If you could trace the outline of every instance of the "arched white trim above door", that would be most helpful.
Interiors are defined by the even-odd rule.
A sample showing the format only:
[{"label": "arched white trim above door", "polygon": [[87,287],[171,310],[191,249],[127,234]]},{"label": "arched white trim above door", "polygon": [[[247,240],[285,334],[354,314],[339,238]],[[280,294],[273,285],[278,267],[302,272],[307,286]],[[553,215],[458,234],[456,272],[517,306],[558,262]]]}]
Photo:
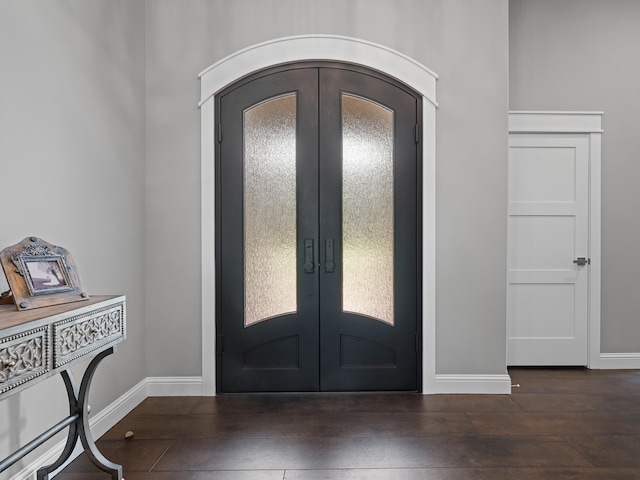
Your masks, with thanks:
[{"label": "arched white trim above door", "polygon": [[436,106],[436,85],[437,75],[429,69],[404,54],[378,44],[350,37],[325,35],[303,35],[272,40],[248,47],[230,55],[212,65],[200,73],[201,83],[201,105],[223,88],[246,75],[281,63],[290,63],[299,61],[320,60],[338,61],[362,65],[394,77],[411,87]]},{"label": "arched white trim above door", "polygon": [[422,140],[423,154],[422,220],[423,224],[422,269],[423,273],[422,312],[422,383],[423,393],[436,393],[435,288],[435,175],[436,85],[437,75],[424,66],[407,56],[384,46],[359,39],[341,36],[323,35],[304,35],[271,40],[243,49],[213,64],[200,74],[201,84],[201,160],[202,316],[202,367],[203,395],[216,395],[215,262],[215,137],[214,96],[228,85],[249,74],[275,65],[300,61],[321,60],[346,62],[374,69],[399,80],[423,96]]}]

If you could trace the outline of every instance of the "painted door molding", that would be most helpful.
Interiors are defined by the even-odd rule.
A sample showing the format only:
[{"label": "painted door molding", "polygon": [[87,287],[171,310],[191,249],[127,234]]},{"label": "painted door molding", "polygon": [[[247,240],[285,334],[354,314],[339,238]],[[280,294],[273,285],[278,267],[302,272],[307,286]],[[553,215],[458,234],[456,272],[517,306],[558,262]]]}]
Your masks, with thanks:
[{"label": "painted door molding", "polygon": [[[511,111],[509,115],[510,145],[513,139],[529,138],[533,141],[544,138],[569,139],[574,143],[581,143],[586,147],[588,158],[588,210],[587,255],[591,262],[586,271],[586,314],[587,318],[586,337],[587,349],[586,364],[591,369],[600,368],[600,322],[601,268],[601,162],[602,112],[554,112],[532,111]],[[510,256],[513,243],[509,240]],[[511,278],[510,272],[507,278]]]},{"label": "painted door molding", "polygon": [[215,140],[214,96],[225,87],[246,75],[271,66],[290,62],[314,60],[338,61],[361,65],[378,70],[403,82],[423,96],[422,141],[423,180],[422,209],[423,238],[422,243],[422,356],[422,393],[436,393],[435,258],[436,195],[435,188],[436,81],[437,75],[424,66],[407,56],[381,45],[350,37],[325,35],[304,35],[271,40],[239,51],[213,64],[201,73],[201,97],[199,105],[201,109],[201,233],[202,351],[202,363],[203,395],[216,395],[215,286]]}]

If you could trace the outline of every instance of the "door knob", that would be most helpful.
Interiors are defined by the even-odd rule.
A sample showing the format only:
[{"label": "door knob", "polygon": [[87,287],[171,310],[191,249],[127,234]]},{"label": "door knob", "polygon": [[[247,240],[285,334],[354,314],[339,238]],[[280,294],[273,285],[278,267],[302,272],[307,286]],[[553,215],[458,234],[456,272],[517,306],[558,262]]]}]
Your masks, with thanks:
[{"label": "door knob", "polygon": [[587,265],[591,263],[591,258],[579,257],[577,259],[573,261],[573,263],[579,265],[577,266],[582,266]]}]

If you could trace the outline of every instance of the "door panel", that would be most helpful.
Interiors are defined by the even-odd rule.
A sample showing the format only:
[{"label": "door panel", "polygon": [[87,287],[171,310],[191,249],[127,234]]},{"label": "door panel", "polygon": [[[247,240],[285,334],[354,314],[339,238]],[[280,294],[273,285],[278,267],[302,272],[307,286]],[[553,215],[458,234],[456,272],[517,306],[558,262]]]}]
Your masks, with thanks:
[{"label": "door panel", "polygon": [[509,168],[509,224],[508,355],[508,365],[586,365],[588,361],[588,328],[587,309],[588,265],[579,265],[573,262],[579,257],[588,257],[589,167],[588,138],[577,136],[511,134],[510,139]]},{"label": "door panel", "polygon": [[417,360],[416,346],[418,270],[417,251],[417,148],[415,132],[420,100],[397,86],[367,74],[346,69],[311,67],[294,67],[249,79],[221,94],[217,102],[222,132],[218,158],[218,276],[219,392],[275,391],[416,390]]},{"label": "door panel", "polygon": [[416,221],[417,188],[415,127],[417,107],[415,98],[394,86],[370,76],[343,70],[322,69],[320,79],[320,180],[323,187],[320,192],[320,221],[322,238],[335,239],[335,272],[320,271],[322,296],[320,327],[323,354],[321,364],[321,387],[325,390],[412,390],[416,388],[416,354],[415,341],[417,312]]},{"label": "door panel", "polygon": [[[218,204],[218,327],[220,359],[219,392],[277,391],[317,391],[319,387],[317,372],[319,367],[318,318],[319,283],[317,273],[304,273],[304,239],[318,239],[317,197],[318,193],[317,104],[318,74],[313,68],[281,72],[256,79],[221,96],[219,100],[219,115],[222,132],[217,178]],[[247,139],[246,130],[255,127],[247,117],[265,105],[283,98],[294,99],[295,159],[278,163],[277,157],[283,153],[276,142],[269,142],[270,137],[277,139],[291,127],[291,108],[274,108],[264,113],[257,126],[268,131],[254,134],[253,139]],[[292,243],[295,257],[293,281],[279,279],[291,269],[290,255]],[[293,200],[296,230],[292,240],[290,229],[291,201]],[[258,173],[252,164],[266,163],[270,168]],[[282,298],[282,304],[265,307],[274,297]],[[281,188],[285,195],[276,195],[283,177],[290,179]],[[295,168],[293,183],[295,198],[291,199],[291,168]],[[314,250],[313,261],[315,267],[317,254]]]}]

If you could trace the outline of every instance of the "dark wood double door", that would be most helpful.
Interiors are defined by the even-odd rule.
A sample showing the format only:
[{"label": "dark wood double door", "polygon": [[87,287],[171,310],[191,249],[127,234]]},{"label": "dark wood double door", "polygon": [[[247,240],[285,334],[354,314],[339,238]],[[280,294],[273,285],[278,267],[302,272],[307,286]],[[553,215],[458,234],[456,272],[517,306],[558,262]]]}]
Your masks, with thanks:
[{"label": "dark wood double door", "polygon": [[248,77],[217,96],[218,141],[217,160],[217,379],[219,392],[419,390],[419,310],[420,269],[419,190],[420,181],[419,130],[420,98],[392,80],[357,67],[321,63],[284,66]]}]

